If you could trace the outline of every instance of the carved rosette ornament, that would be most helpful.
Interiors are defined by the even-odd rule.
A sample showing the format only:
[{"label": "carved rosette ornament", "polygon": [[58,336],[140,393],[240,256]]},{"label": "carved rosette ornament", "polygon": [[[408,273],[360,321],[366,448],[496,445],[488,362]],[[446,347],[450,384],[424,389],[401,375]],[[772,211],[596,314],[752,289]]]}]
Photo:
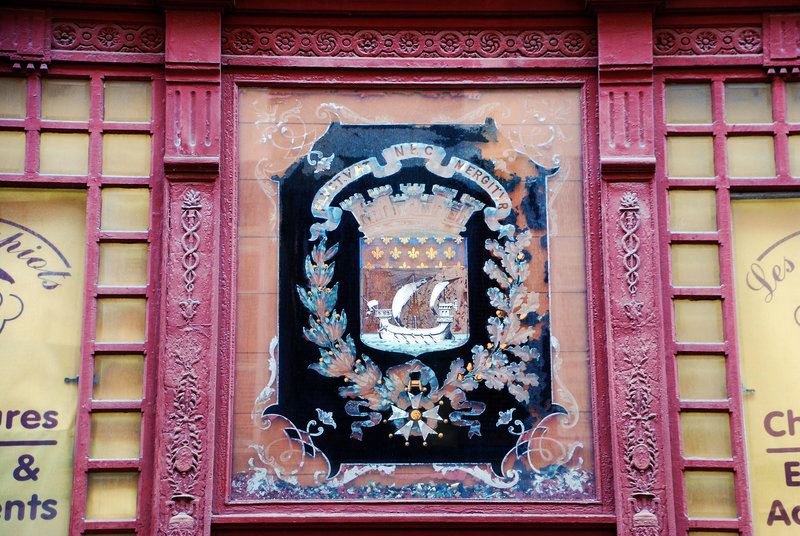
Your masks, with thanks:
[{"label": "carved rosette ornament", "polygon": [[761,54],[763,50],[762,28],[755,26],[739,27],[665,28],[655,29],[653,43],[653,53],[657,56],[698,56],[721,55],[748,55]]},{"label": "carved rosette ornament", "polygon": [[447,30],[443,31],[411,29],[389,30],[377,29],[353,30],[330,28],[270,28],[246,26],[224,26],[222,37],[222,51],[224,55],[243,56],[304,57],[427,58],[580,58],[597,56],[597,38],[595,32],[572,29],[560,31],[538,30],[514,31],[502,30]]},{"label": "carved rosette ornament", "polygon": [[145,24],[111,24],[107,22],[98,22],[92,23],[70,20],[57,20],[52,22],[51,35],[51,46],[53,50],[87,51],[96,52],[151,53],[163,53],[165,36],[163,28],[157,25]]}]

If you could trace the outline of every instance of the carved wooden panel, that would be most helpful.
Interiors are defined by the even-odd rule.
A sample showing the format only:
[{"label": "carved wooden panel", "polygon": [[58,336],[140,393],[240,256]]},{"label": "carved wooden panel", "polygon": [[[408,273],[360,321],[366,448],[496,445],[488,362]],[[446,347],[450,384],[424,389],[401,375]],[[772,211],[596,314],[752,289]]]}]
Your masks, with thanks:
[{"label": "carved wooden panel", "polygon": [[165,265],[165,346],[161,358],[161,423],[158,433],[159,450],[156,455],[160,479],[157,484],[157,514],[154,518],[158,535],[203,534],[209,525],[207,495],[212,473],[210,447],[213,441],[214,375],[209,365],[213,360],[215,346],[213,325],[215,306],[213,298],[214,254],[214,230],[211,187],[195,187],[175,183],[169,188],[168,249]]},{"label": "carved wooden panel", "polygon": [[651,158],[654,150],[653,129],[653,108],[652,85],[648,83],[641,84],[602,85],[600,89],[601,153],[603,158],[623,159],[630,158],[636,159]]},{"label": "carved wooden panel", "polygon": [[618,469],[622,479],[616,483],[618,534],[649,536],[672,534],[670,498],[666,485],[669,447],[664,410],[665,398],[663,361],[660,355],[661,342],[658,256],[655,236],[656,226],[651,184],[608,184],[604,194],[605,261],[608,274],[607,286],[609,311],[608,332],[610,339],[609,373],[611,378],[612,418],[617,431],[613,440],[616,445]]},{"label": "carved wooden panel", "polygon": [[166,121],[167,128],[166,153],[167,159],[178,157],[204,157],[218,159],[219,155],[220,101],[220,89],[218,84],[186,83],[169,83],[167,90]]}]

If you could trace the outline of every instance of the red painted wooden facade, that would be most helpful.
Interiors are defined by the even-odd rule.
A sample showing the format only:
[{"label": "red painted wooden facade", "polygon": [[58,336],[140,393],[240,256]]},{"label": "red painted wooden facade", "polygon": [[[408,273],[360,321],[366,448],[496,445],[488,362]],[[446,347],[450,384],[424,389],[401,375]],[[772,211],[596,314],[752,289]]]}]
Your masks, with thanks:
[{"label": "red painted wooden facade", "polygon": [[[117,75],[154,81],[153,225],[149,239],[154,249],[145,396],[138,514],[136,522],[84,521],[87,471],[126,468],[87,460],[91,383],[91,368],[83,368],[75,463],[71,534],[117,531],[158,535],[282,533],[399,534],[411,530],[561,534],[682,535],[694,528],[752,534],[739,390],[732,389],[729,409],[734,430],[733,460],[725,466],[735,470],[739,520],[704,523],[688,520],[681,473],[685,465],[677,438],[679,403],[670,355],[673,349],[666,241],[664,80],[722,78],[735,75],[755,80],[797,76],[800,68],[800,19],[793,1],[750,2],[586,0],[468,2],[284,2],[248,0],[111,0],[104,2],[23,2],[0,9],[0,73],[36,77]],[[594,424],[598,500],[582,503],[402,502],[233,504],[228,501],[231,451],[235,273],[237,132],[236,87],[251,84],[298,88],[578,87],[582,96],[584,189]],[[34,172],[2,184],[45,183]],[[100,241],[91,214],[88,243]],[[721,294],[733,301],[729,273]],[[84,322],[88,333],[93,322],[88,305]],[[735,320],[730,310],[726,322],[735,333]],[[87,304],[98,291],[87,285]],[[732,369],[729,383],[735,386],[739,375]],[[96,248],[88,247],[88,260],[96,259]],[[85,350],[85,367],[91,367],[91,352]],[[87,210],[96,212],[96,191]],[[787,181],[772,188],[797,188]]]}]

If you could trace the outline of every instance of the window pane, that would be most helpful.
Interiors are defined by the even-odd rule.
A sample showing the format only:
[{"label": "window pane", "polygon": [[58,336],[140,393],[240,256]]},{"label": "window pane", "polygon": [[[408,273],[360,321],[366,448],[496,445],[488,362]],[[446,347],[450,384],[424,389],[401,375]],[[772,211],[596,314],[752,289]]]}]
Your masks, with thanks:
[{"label": "window pane", "polygon": [[684,474],[685,479],[688,517],[693,518],[717,518],[732,519],[737,517],[734,481],[734,473],[725,471],[702,471],[686,470]]},{"label": "window pane", "polygon": [[[403,496],[422,501],[455,498],[559,501],[593,494],[581,483],[555,493],[546,490],[564,475],[591,471],[591,391],[588,373],[587,312],[579,95],[567,88],[541,91],[537,88],[493,90],[401,91],[303,90],[244,87],[239,90],[239,151],[235,393],[233,406],[232,499],[239,501],[282,500],[285,488],[297,500],[344,497],[359,501]],[[448,382],[460,382],[458,373],[447,376],[448,362],[470,355],[471,348],[483,348],[493,362],[464,364],[464,377],[476,377],[481,386],[469,392],[479,401],[487,381],[495,387],[505,384],[506,365],[535,359],[545,367],[558,350],[560,363],[528,389],[569,405],[578,422],[558,432],[566,418],[547,430],[567,455],[581,437],[581,455],[568,462],[527,434],[517,443],[517,432],[533,424],[534,419],[520,419],[511,435],[508,430],[518,417],[513,396],[497,410],[486,409],[480,438],[453,423],[445,394],[433,402],[447,421],[438,426],[434,409],[409,408],[407,419],[389,407],[396,396],[407,397],[411,362],[426,370],[425,398]],[[490,261],[486,238],[493,235],[504,249],[507,241],[485,226],[484,214],[476,214],[467,229],[444,229],[443,222],[456,220],[451,202],[465,193],[494,203],[481,186],[494,178],[469,179],[484,164],[506,185],[491,191],[508,193],[519,230],[530,229],[532,240],[500,260]],[[353,384],[361,385],[368,354],[371,380],[352,397],[386,415],[377,423],[352,433],[346,423],[314,444],[320,454],[304,457],[301,445],[285,441],[292,413],[309,410],[314,419],[328,411],[341,414],[343,400],[317,412],[317,396],[335,400]],[[330,235],[326,248],[338,247],[305,260],[309,243],[314,191],[337,206],[349,198],[335,242]],[[326,185],[324,177],[354,177],[349,164],[374,156],[393,154],[403,161],[395,177],[369,172],[362,181]],[[471,154],[483,154],[484,163],[464,166],[465,176],[411,169],[423,165],[418,150],[439,151],[467,162]],[[508,312],[503,296],[487,288],[482,266],[515,296],[522,296],[513,277],[491,268],[494,264],[524,266],[525,297]],[[497,473],[516,472],[501,490],[479,480],[472,468],[488,459],[490,450],[507,463]],[[379,340],[380,325],[366,303],[384,304],[378,309],[393,311],[408,337]],[[323,464],[341,459],[343,452],[359,477],[333,489]],[[470,334],[471,346],[442,355],[437,337],[419,338],[452,323],[447,344],[459,343],[470,323],[481,329]],[[538,154],[523,154],[526,139],[538,139],[550,131],[563,132]],[[505,120],[496,114],[490,137],[474,136],[494,104],[509,110]],[[522,329],[519,339],[497,342],[497,327],[511,317]],[[412,133],[435,132],[435,147],[399,144]],[[543,180],[537,168],[554,165],[557,152],[563,174]],[[459,251],[470,251],[474,277],[463,278]],[[549,409],[534,410],[519,408],[540,423]],[[323,310],[312,304],[318,294],[326,302],[337,310]],[[266,462],[269,485],[254,482]],[[270,378],[281,377],[282,394],[277,399]],[[396,391],[383,391],[389,369]],[[343,112],[350,119],[342,132],[336,117]],[[519,348],[536,342],[536,357]],[[536,182],[537,201],[527,194]],[[332,325],[346,314],[347,326]],[[534,475],[539,462],[549,469]],[[424,176],[425,185],[407,182]],[[539,119],[529,124],[534,107]],[[359,198],[369,205],[360,213]],[[541,340],[547,328],[553,339]],[[423,364],[436,361],[435,371]],[[481,323],[466,318],[478,314]]]},{"label": "window pane", "polygon": [[728,459],[732,457],[729,415],[725,413],[697,412],[682,412],[680,416],[683,456],[693,458]]},{"label": "window pane", "polygon": [[673,286],[680,287],[705,286],[719,286],[720,282],[719,275],[719,267],[718,246],[703,244],[674,244],[671,247],[672,275]]},{"label": "window pane", "polygon": [[152,91],[150,82],[142,81],[106,81],[104,106],[105,112],[105,121],[120,122],[149,122],[151,118],[151,97]]},{"label": "window pane", "polygon": [[88,159],[89,135],[80,133],[42,133],[40,151],[40,172],[44,174],[65,175],[88,175]]},{"label": "window pane", "polygon": [[728,176],[733,177],[745,178],[750,177],[773,177],[776,175],[773,136],[742,136],[740,137],[728,137],[727,142],[728,164]]},{"label": "window pane", "polygon": [[711,98],[711,89],[709,84],[690,85],[676,84],[666,86],[666,119],[668,124],[708,124],[712,123]]},{"label": "window pane", "polygon": [[111,399],[116,400],[122,400],[141,399],[143,394],[143,378],[144,356],[137,354],[131,355],[96,355],[94,362],[94,371],[96,378],[93,390],[93,398],[99,400]]},{"label": "window pane", "polygon": [[[2,441],[49,442],[24,446],[0,446],[0,489],[3,497],[0,501],[0,534],[17,536],[28,535],[63,535],[69,532],[69,508],[73,487],[73,457],[76,415],[79,407],[78,386],[63,379],[79,376],[81,362],[86,246],[86,189],[16,188],[0,187],[0,309],[0,359],[3,363],[0,381]],[[16,510],[12,522],[1,517],[8,511],[6,499],[29,501],[34,494],[56,508],[58,515],[47,519],[40,502],[36,517],[31,519],[32,509],[25,505],[26,521],[18,524]],[[16,479],[13,474],[22,454],[30,455],[38,474],[35,479]]]},{"label": "window pane", "polygon": [[787,121],[791,123],[800,123],[800,83],[796,82],[786,83]]},{"label": "window pane", "polygon": [[725,91],[726,122],[730,124],[763,123],[772,123],[771,85],[759,83],[753,84],[726,84]]},{"label": "window pane", "polygon": [[19,119],[24,119],[26,116],[26,78],[0,78],[0,118]]},{"label": "window pane", "polygon": [[98,298],[97,303],[97,317],[96,338],[97,342],[145,342],[146,300],[137,298]]},{"label": "window pane", "polygon": [[727,399],[726,374],[725,357],[720,355],[707,355],[679,354],[677,359],[679,390],[679,397],[683,400],[722,400]]},{"label": "window pane", "polygon": [[25,166],[25,152],[26,134],[22,131],[8,131],[4,132],[0,132],[0,173],[23,173]]},{"label": "window pane", "polygon": [[151,161],[151,135],[129,134],[103,134],[103,156],[102,171],[103,175],[124,176],[149,176]]},{"label": "window pane", "polygon": [[674,299],[676,341],[701,343],[708,342],[723,342],[723,334],[721,300],[696,300]]},{"label": "window pane", "polygon": [[713,138],[709,136],[687,137],[680,137],[670,136],[667,140],[667,153],[668,173],[669,177],[677,178],[684,177],[714,177],[715,173],[714,166]]},{"label": "window pane", "polygon": [[114,472],[88,473],[88,479],[86,513],[86,519],[136,519],[136,505],[138,493],[138,473]]},{"label": "window pane", "polygon": [[145,231],[149,230],[150,206],[150,190],[145,188],[103,188],[102,195],[101,229],[107,231]]},{"label": "window pane", "polygon": [[148,248],[147,243],[100,243],[98,284],[102,286],[145,286],[147,282]]},{"label": "window pane", "polygon": [[800,136],[796,135],[788,136],[789,150],[790,176],[797,178],[800,178]]},{"label": "window pane", "polygon": [[90,112],[90,100],[89,81],[75,80],[46,80],[42,80],[42,119],[64,121],[88,121]]},{"label": "window pane", "polygon": [[674,232],[717,232],[716,205],[716,190],[669,190],[670,230]]},{"label": "window pane", "polygon": [[141,430],[142,414],[138,412],[103,412],[91,414],[90,452],[89,457],[93,459],[125,459],[138,458],[140,454]]},{"label": "window pane", "polygon": [[[800,361],[797,357],[800,346],[800,258],[800,226],[800,197],[768,197],[733,199],[731,205],[732,243],[738,341],[738,354],[741,376],[742,396],[751,502],[755,527],[766,527],[776,501],[780,501],[791,519],[792,510],[800,501],[795,473],[800,468],[797,450],[800,429],[797,387],[800,376]],[[778,534],[790,534],[798,531],[794,524]],[[773,522],[773,528],[783,530],[783,520]]]}]

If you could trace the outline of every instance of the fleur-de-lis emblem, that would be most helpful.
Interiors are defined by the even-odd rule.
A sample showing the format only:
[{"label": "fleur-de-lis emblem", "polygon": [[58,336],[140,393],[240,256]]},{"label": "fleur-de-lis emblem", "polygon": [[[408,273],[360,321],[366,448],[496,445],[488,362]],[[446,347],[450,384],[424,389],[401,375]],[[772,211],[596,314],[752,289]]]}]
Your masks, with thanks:
[{"label": "fleur-de-lis emblem", "polygon": [[396,260],[402,255],[402,252],[395,246],[390,252],[391,257]]},{"label": "fleur-de-lis emblem", "polygon": [[426,252],[427,257],[431,260],[433,260],[438,254],[438,250],[437,250],[432,247],[430,247]]},{"label": "fleur-de-lis emblem", "polygon": [[409,238],[407,237],[402,237],[398,240],[403,244],[407,244],[409,242]]},{"label": "fleur-de-lis emblem", "polygon": [[448,247],[448,249],[443,252],[444,256],[449,260],[453,258],[456,254],[456,252],[451,248],[453,247]]},{"label": "fleur-de-lis emblem", "polygon": [[377,248],[371,251],[372,256],[376,259],[376,260],[381,258],[383,256],[384,252],[381,248]]},{"label": "fleur-de-lis emblem", "polygon": [[420,252],[418,249],[417,251],[415,247],[412,247],[410,251],[409,250],[408,255],[411,259],[415,259],[419,256]]}]

